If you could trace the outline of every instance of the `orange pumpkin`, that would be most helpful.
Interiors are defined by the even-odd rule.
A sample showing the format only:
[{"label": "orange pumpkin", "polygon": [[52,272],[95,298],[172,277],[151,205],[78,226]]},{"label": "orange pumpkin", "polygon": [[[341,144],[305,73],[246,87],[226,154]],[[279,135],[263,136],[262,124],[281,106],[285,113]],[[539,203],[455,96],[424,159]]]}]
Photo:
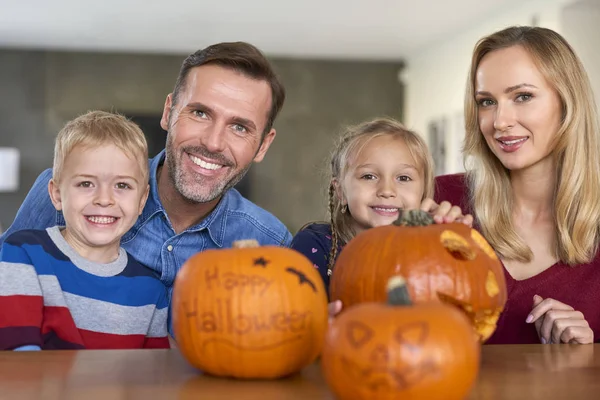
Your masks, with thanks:
[{"label": "orange pumpkin", "polygon": [[172,307],[174,332],[178,347],[186,359],[193,365],[204,372],[217,376],[241,378],[278,378],[298,371],[315,360],[321,352],[328,323],[327,297],[322,279],[310,261],[300,253],[284,247],[269,246],[259,247],[255,241],[245,242],[234,242],[234,248],[203,251],[191,257],[180,270],[175,281]]},{"label": "orange pumpkin", "polygon": [[412,305],[404,279],[400,277],[392,277],[389,282],[388,303],[365,303],[353,306],[337,317],[332,323],[328,331],[321,359],[322,371],[329,386],[340,400],[384,399],[455,400],[463,399],[471,389],[477,376],[480,358],[480,345],[469,321],[462,312],[455,307],[438,302],[431,302]]},{"label": "orange pumpkin", "polygon": [[406,211],[393,225],[373,228],[360,233],[343,248],[333,270],[330,286],[331,300],[341,299],[344,308],[363,302],[374,301],[385,301],[387,279],[397,274],[405,275],[411,296],[415,302],[441,300],[459,306],[471,320],[482,342],[487,340],[495,331],[498,318],[506,303],[507,291],[502,265],[488,242],[475,230],[461,223],[435,224],[429,214],[419,210]]}]

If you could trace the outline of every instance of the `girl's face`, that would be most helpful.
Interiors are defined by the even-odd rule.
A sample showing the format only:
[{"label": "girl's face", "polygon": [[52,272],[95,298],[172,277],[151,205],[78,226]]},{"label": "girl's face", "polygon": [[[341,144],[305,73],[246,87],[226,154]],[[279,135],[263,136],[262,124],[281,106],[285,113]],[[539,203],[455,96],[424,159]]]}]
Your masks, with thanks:
[{"label": "girl's face", "polygon": [[366,229],[391,224],[399,217],[399,211],[403,209],[418,209],[424,194],[424,173],[411,154],[403,139],[388,135],[383,135],[368,141],[350,162],[346,175],[337,187],[342,203],[348,205],[348,211],[354,219],[354,227],[357,233]]},{"label": "girl's face", "polygon": [[561,123],[562,109],[559,95],[544,78],[527,51],[522,46],[515,46],[493,51],[483,57],[477,69],[475,89],[478,106],[478,120],[480,129],[490,149],[505,167],[511,171],[522,170],[549,160],[552,149],[551,144],[556,135]]}]

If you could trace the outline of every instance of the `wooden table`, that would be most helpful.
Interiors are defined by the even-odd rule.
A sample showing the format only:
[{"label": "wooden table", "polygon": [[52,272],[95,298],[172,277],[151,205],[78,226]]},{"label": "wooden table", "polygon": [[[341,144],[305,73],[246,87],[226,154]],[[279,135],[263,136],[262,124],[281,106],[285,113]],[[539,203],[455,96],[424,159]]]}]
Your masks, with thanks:
[{"label": "wooden table", "polygon": [[[36,352],[0,352],[0,399],[20,400],[27,399],[103,399],[196,399],[259,400],[334,399],[322,378],[318,364],[312,365],[294,377],[273,381],[239,381],[203,376],[190,367],[177,350],[132,350],[128,351],[58,351]],[[507,399],[513,400],[524,399],[600,399],[600,345],[558,345],[494,346],[483,346],[481,371],[477,383],[468,399],[488,400]]]}]

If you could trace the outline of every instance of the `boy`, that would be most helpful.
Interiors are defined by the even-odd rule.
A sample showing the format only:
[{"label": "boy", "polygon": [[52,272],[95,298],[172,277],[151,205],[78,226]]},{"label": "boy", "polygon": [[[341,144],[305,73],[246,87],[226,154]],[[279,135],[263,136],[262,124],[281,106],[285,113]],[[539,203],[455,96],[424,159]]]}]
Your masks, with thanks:
[{"label": "boy", "polygon": [[154,271],[139,263],[120,247],[120,239],[133,225],[143,210],[149,191],[147,142],[138,126],[119,115],[94,110],[69,122],[58,134],[55,147],[53,176],[47,187],[54,207],[64,213],[66,227],[55,226],[44,230],[20,230],[7,237],[0,250],[0,350],[155,348],[170,348],[167,333],[168,298],[166,289]]}]

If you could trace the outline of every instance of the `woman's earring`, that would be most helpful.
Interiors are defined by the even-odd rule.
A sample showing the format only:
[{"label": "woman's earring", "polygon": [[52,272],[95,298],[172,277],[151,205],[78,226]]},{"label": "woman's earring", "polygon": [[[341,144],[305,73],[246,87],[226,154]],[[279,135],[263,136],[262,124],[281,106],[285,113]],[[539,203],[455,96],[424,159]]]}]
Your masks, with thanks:
[{"label": "woman's earring", "polygon": [[348,208],[348,206],[347,205],[343,205],[341,209],[341,213],[343,214],[347,212]]}]

